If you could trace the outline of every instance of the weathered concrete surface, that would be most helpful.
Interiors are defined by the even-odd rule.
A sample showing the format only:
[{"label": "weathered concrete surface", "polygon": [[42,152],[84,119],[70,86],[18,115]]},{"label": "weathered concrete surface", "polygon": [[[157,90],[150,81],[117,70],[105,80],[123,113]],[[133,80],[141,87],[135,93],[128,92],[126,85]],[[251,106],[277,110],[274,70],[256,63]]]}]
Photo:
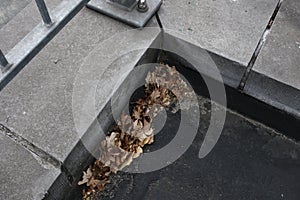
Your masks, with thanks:
[{"label": "weathered concrete surface", "polygon": [[186,35],[186,39],[190,39],[202,47],[230,59],[245,65],[247,65],[270,18],[276,6],[278,0],[201,0],[165,0],[159,12],[164,27]]},{"label": "weathered concrete surface", "polygon": [[[0,39],[1,49],[4,53],[5,54],[12,48],[23,38],[40,22],[42,21],[42,19],[39,12],[36,4],[34,0],[33,0],[22,10],[12,19],[0,29]],[[45,0],[45,2],[49,11],[51,17],[51,13],[52,9],[56,7],[62,0]]]},{"label": "weathered concrete surface", "polygon": [[[100,66],[105,66],[109,59],[114,61],[113,65],[118,63],[116,67],[105,72],[101,78],[106,78],[96,86],[98,109],[105,103],[112,91],[112,84],[121,73],[119,81],[126,77],[126,70],[128,66],[122,67],[123,64],[134,63],[138,58],[140,54],[119,58],[125,53],[120,46],[134,46],[132,42],[139,37],[126,38],[113,44],[105,45],[104,41],[119,32],[131,29],[129,27],[85,8],[56,37],[45,49],[40,52],[4,90],[0,92],[0,122],[11,128],[28,140],[57,158],[62,162],[78,141],[78,134],[73,120],[72,105],[72,95],[74,88],[74,83],[79,71],[83,78],[86,72],[83,67],[93,65],[93,69],[97,69],[97,62],[101,71],[106,71]],[[293,183],[299,181],[297,171],[281,160],[287,160],[298,166],[298,160],[293,159],[299,155],[298,150],[293,153],[285,152],[286,148],[292,145],[289,141],[284,140],[288,145],[282,144],[282,138],[278,138],[280,144],[276,143],[276,138],[269,138],[269,134],[262,133],[251,125],[247,125],[245,129],[241,128],[238,124],[249,124],[243,120],[239,121],[234,117],[226,130],[222,145],[212,159],[205,163],[195,162],[197,166],[202,166],[202,171],[199,171],[199,180],[207,180],[211,183],[218,179],[219,182],[212,187],[203,186],[200,190],[204,198],[214,197],[227,191],[237,195],[241,191],[248,195],[279,198],[288,197],[292,198],[300,195],[294,192]],[[277,1],[273,0],[267,1],[207,1],[203,2],[191,1],[167,0],[160,13],[164,27],[185,32],[201,46],[245,65],[247,64],[252,54]],[[24,9],[21,13],[0,30],[0,42],[6,52],[18,41],[14,38],[22,38],[41,20],[31,16],[32,9]],[[195,178],[188,166],[190,160],[183,160],[179,166],[161,173],[164,178],[176,171],[176,176],[179,169],[186,169],[189,173],[181,173],[183,183],[186,177]],[[148,193],[142,188],[142,194],[150,198],[153,191],[160,192],[159,188],[171,183],[174,179],[162,180],[157,185],[152,184]],[[273,170],[275,166],[279,166],[280,170],[275,170],[267,177],[268,170],[262,170],[260,175],[256,169],[265,168],[259,164],[267,157],[269,159],[267,169]],[[177,177],[172,185],[167,185],[173,194],[186,195],[189,190],[177,189],[173,187],[178,181]],[[223,185],[227,185],[226,178],[232,178],[232,174],[235,182],[241,187],[235,189],[234,184],[223,190]],[[98,51],[94,52],[95,60],[85,59],[94,48],[103,45]],[[227,157],[235,162],[222,165],[219,160]],[[250,188],[264,188],[255,195],[246,189]],[[270,141],[274,144],[260,151],[259,147]],[[280,193],[270,188],[269,183],[274,183],[275,188],[284,189]],[[291,185],[290,189],[280,185],[281,180]],[[21,22],[27,18],[33,22],[23,26]],[[136,183],[147,183],[146,178],[142,176]],[[244,175],[250,167],[250,181]],[[86,116],[86,125],[95,116]],[[14,162],[10,160],[3,160],[6,165]],[[265,188],[270,190],[270,194],[263,193]],[[236,135],[234,130],[239,130],[241,134]],[[282,151],[275,152],[278,145]],[[213,192],[205,195],[204,191],[213,191]],[[227,154],[223,154],[224,149],[228,148]],[[201,172],[208,171],[207,177]],[[83,95],[80,100],[84,102],[85,96]],[[149,185],[153,182],[150,176]],[[190,151],[198,152],[198,148]],[[240,158],[247,158],[245,162]],[[122,50],[115,51],[118,47]],[[253,142],[248,147],[249,141]],[[1,154],[1,159],[6,157]],[[95,79],[97,74],[91,77]],[[215,169],[210,168],[214,164]],[[214,169],[219,170],[216,174]],[[225,168],[227,173],[223,174]],[[192,190],[193,186],[187,188]],[[40,16],[36,11],[35,15]],[[87,127],[83,126],[82,131]],[[203,181],[202,185],[208,182]],[[114,56],[119,59],[114,60]],[[82,68],[82,63],[86,63]],[[291,172],[295,172],[292,177]],[[259,183],[257,187],[254,183]],[[215,187],[219,191],[214,191]]]},{"label": "weathered concrete surface", "polygon": [[48,46],[33,59],[22,71],[0,94],[0,101],[1,113],[0,121],[20,134],[29,141],[34,143],[38,146],[62,161],[73,147],[79,139],[74,126],[72,112],[72,94],[73,84],[78,70],[83,59],[93,48],[106,39],[118,32],[129,29],[129,27],[87,9],[84,9],[50,42]]},{"label": "weathered concrete surface", "polygon": [[300,1],[296,0],[284,0],[278,14],[272,27],[271,32],[267,38],[265,45],[260,53],[256,62],[253,69],[258,72],[264,75],[268,76],[295,88],[300,89],[300,71],[299,67],[300,59],[300,20],[299,22],[300,14]]},{"label": "weathered concrete surface", "polygon": [[[140,57],[142,52],[138,53],[133,56],[129,56],[118,65],[113,65],[112,69],[107,71],[108,74],[101,77],[92,72],[91,69],[95,69],[105,71],[105,65],[129,52],[136,45],[140,45],[149,46],[160,30],[156,28],[148,38],[144,30],[138,30],[128,38],[126,36],[122,37],[115,36],[116,40],[111,40],[111,43],[105,43],[106,40],[118,33],[123,31],[132,30],[132,28],[86,8],[84,8],[12,81],[0,92],[0,122],[16,132],[29,141],[58,159],[63,161],[78,141],[80,137],[74,123],[72,109],[72,97],[75,81],[79,79],[79,85],[89,81],[92,76],[84,76],[92,73],[94,80],[95,79],[105,78],[99,83],[100,92],[101,96],[100,100],[104,102],[109,98],[110,93],[105,93],[113,88],[113,82],[118,83],[119,78],[125,78],[124,70],[129,68],[121,65],[125,63],[133,65]],[[83,104],[77,104],[77,109],[81,109],[87,104],[92,103],[84,100]],[[15,22],[14,26],[9,27],[12,30],[17,29],[19,23]],[[97,51],[91,56],[87,58],[90,53],[97,46]],[[86,124],[92,123],[91,117],[85,119]],[[149,39],[143,43],[139,38],[145,37]],[[80,97],[86,100],[87,92]],[[80,66],[85,62],[86,66]],[[103,85],[104,81],[108,84]]]},{"label": "weathered concrete surface", "polygon": [[0,129],[0,145],[1,149],[0,154],[0,199],[20,200],[29,199],[37,200],[42,198],[59,174],[61,170],[55,168],[51,168],[46,169],[39,162],[37,158],[31,153],[2,134]]},{"label": "weathered concrete surface", "polygon": [[12,18],[32,1],[30,0],[1,0],[0,5],[0,29]]}]

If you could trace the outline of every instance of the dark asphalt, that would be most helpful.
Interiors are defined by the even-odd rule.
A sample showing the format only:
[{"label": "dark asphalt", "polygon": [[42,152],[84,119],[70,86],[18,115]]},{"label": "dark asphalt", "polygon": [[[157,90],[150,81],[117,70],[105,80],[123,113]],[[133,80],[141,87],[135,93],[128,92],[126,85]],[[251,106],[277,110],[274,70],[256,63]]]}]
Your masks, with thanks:
[{"label": "dark asphalt", "polygon": [[[203,159],[198,159],[198,154],[203,136],[206,132],[209,123],[210,115],[210,105],[206,102],[202,110],[200,126],[197,136],[192,145],[184,155],[174,163],[163,169],[154,172],[143,174],[131,174],[119,173],[111,179],[113,183],[108,186],[106,191],[102,193],[95,199],[122,199],[126,200],[133,199],[157,200],[164,199],[207,199],[214,200],[225,199],[270,200],[281,199],[296,200],[300,199],[300,145],[276,133],[272,130],[260,125],[232,112],[228,112],[224,129],[218,142],[210,154]],[[149,147],[150,150],[165,145],[166,141],[171,141],[180,119],[180,113],[169,116],[172,123],[167,123],[162,131],[157,136],[154,145]]]}]

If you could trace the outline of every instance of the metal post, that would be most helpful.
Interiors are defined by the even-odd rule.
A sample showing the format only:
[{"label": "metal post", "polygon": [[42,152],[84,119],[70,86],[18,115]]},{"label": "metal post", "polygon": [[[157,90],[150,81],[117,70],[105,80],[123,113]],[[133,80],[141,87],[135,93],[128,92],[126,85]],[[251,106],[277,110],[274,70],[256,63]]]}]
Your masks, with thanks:
[{"label": "metal post", "polygon": [[53,15],[53,21],[56,21],[49,28],[45,29],[44,22],[41,22],[17,44],[8,52],[5,56],[10,63],[5,68],[0,65],[2,72],[0,75],[0,91],[30,62],[45,46],[50,41],[88,2],[90,0],[64,0],[52,11]]},{"label": "metal post", "polygon": [[0,64],[2,69],[3,69],[9,66],[9,64],[4,55],[2,51],[0,49]]},{"label": "metal post", "polygon": [[44,0],[35,0],[38,7],[40,13],[44,22],[46,25],[47,26],[53,25],[52,24],[52,22],[48,11],[45,3]]}]

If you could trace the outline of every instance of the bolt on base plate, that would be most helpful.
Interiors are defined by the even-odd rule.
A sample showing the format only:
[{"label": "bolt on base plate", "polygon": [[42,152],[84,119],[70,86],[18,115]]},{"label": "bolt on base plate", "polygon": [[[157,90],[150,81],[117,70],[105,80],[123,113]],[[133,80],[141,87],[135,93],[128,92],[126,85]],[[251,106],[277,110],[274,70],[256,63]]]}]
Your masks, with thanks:
[{"label": "bolt on base plate", "polygon": [[109,3],[108,4],[106,0],[91,0],[87,5],[87,7],[103,14],[134,27],[141,28],[145,26],[146,24],[153,16],[159,9],[162,3],[162,0],[147,0],[148,8],[147,12],[139,12],[136,7],[131,11],[128,11],[118,7]]}]

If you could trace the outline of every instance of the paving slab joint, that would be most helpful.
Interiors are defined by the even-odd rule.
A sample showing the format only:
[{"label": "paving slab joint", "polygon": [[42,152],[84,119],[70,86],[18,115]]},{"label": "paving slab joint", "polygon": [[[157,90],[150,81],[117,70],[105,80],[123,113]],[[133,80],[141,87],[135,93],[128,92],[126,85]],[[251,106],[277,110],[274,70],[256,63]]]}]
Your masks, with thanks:
[{"label": "paving slab joint", "polygon": [[4,136],[9,138],[16,143],[24,148],[28,151],[32,153],[44,162],[51,165],[56,168],[61,169],[62,163],[57,159],[48,153],[41,149],[24,138],[16,133],[12,131],[8,128],[2,124],[0,124],[0,134],[4,135]]},{"label": "paving slab joint", "polygon": [[0,123],[0,134],[2,134],[10,139],[14,142],[21,146],[28,151],[32,153],[40,159],[44,163],[50,164],[52,166],[60,170],[67,178],[67,179],[71,185],[74,181],[74,177],[64,165],[64,164],[53,156],[41,149],[24,138],[16,133],[12,131],[7,127],[4,125]]},{"label": "paving slab joint", "polygon": [[155,14],[156,20],[161,30],[162,28],[163,30],[163,25],[159,16],[158,12]]},{"label": "paving slab joint", "polygon": [[279,0],[271,17],[261,37],[253,54],[250,60],[242,77],[240,83],[238,87],[238,90],[242,92],[244,89],[247,81],[254,65],[256,60],[264,45],[269,34],[274,21],[284,0]]}]

